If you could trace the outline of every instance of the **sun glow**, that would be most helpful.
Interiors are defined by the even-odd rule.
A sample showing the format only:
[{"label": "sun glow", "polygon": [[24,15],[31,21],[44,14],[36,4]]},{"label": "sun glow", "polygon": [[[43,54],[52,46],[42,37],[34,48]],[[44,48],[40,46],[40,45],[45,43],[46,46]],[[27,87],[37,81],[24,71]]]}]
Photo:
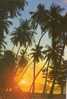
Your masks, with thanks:
[{"label": "sun glow", "polygon": [[[16,75],[16,81],[18,85],[20,88],[21,89],[23,90],[21,91],[28,92],[30,91],[31,93],[30,88],[33,81],[33,64],[32,62],[29,66],[29,68],[27,67],[23,70],[22,71],[19,69]],[[37,78],[35,84],[35,92],[42,92],[43,88],[44,80],[42,75],[42,71]],[[36,64],[36,75],[37,73],[43,65],[43,62],[38,63],[40,64]]]},{"label": "sun glow", "polygon": [[29,83],[25,80],[22,80],[18,83],[21,84],[26,84]]}]

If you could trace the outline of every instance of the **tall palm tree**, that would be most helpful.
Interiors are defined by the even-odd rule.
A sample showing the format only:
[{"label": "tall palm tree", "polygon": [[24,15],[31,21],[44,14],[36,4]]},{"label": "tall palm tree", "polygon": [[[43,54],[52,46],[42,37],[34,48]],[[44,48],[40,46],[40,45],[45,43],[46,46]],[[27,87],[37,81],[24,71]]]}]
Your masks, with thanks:
[{"label": "tall palm tree", "polygon": [[[59,61],[57,62],[58,70],[61,66],[62,57],[64,53],[65,46],[67,43],[66,42],[67,42],[66,38],[67,38],[67,30],[66,30],[66,24],[67,24],[67,21],[65,21],[66,20],[66,15],[64,17],[60,17],[61,20],[60,20],[60,23],[59,26],[57,24],[58,27],[57,29],[59,34],[57,35],[58,39],[57,39],[59,41],[59,45],[57,44],[58,47],[58,50],[57,51],[58,51],[58,54],[60,53],[60,56],[59,56]],[[51,88],[51,92],[50,93],[52,93],[53,91],[54,82],[55,82],[55,77],[53,81],[52,88]],[[65,25],[65,28],[64,28],[64,25]],[[58,29],[59,28],[59,29]],[[56,37],[56,36],[55,36]],[[53,38],[54,38],[54,37]],[[52,41],[53,42],[53,41]],[[58,43],[58,42],[57,43]],[[56,46],[56,45],[55,45]],[[62,75],[63,75],[63,74]],[[60,79],[60,78],[59,78]],[[63,82],[63,81],[62,82]]]},{"label": "tall palm tree", "polygon": [[[32,53],[34,58],[37,56],[33,54],[37,54],[39,53],[40,55],[41,56],[38,55],[37,57],[38,59],[35,59],[34,61],[38,62],[39,60],[40,57],[41,59],[41,57],[44,58],[42,49],[44,48],[40,46],[41,41],[43,37],[45,34],[45,33],[44,31],[40,38],[37,45],[36,46],[35,44],[36,48],[31,50],[33,50],[33,53]],[[34,89],[35,85],[35,81],[37,77],[36,76],[39,75],[39,71],[38,74],[35,76],[35,62],[34,65],[34,76],[33,74],[34,79],[32,85],[30,89],[31,89],[33,85],[33,93],[35,89],[35,87]],[[44,67],[44,66],[43,65],[43,67]],[[40,69],[40,71],[41,71],[41,70]]]},{"label": "tall palm tree", "polygon": [[34,65],[33,68],[33,88],[32,91],[34,95],[35,89],[35,72],[36,68],[35,70],[36,66],[36,62],[37,64],[40,60],[41,59],[42,60],[44,58],[43,53],[43,47],[38,44],[39,45],[35,45],[35,48],[32,48],[32,54],[31,52],[32,56]]},{"label": "tall palm tree", "polygon": [[[62,67],[63,58],[61,56],[62,56],[61,53],[63,49],[63,47],[58,44],[55,48],[48,47],[48,49],[45,51],[44,52],[46,56],[48,58],[48,60],[50,62],[51,66],[48,67],[48,68],[52,69],[53,79],[52,79],[51,74],[48,73],[47,75],[49,77],[49,74],[52,82],[52,86],[51,86],[50,95],[52,95],[53,94],[54,87],[56,82],[60,83],[60,85],[62,85],[63,82],[64,82],[63,78],[65,79],[65,76],[63,77],[63,75],[66,75],[65,70],[63,70],[62,68],[66,68],[64,66]],[[63,74],[64,72],[65,74]],[[63,88],[63,86],[61,86]],[[61,80],[61,83],[60,83]],[[62,59],[60,60],[60,59]],[[46,81],[47,82],[47,80]],[[45,86],[46,87],[46,85]],[[44,71],[45,71],[45,70]],[[47,71],[48,72],[48,71]]]},{"label": "tall palm tree", "polygon": [[44,74],[46,71],[45,77],[46,75],[45,80],[45,82],[43,92],[43,94],[46,90],[47,83],[48,79],[48,75],[50,64],[53,66],[54,65],[55,65],[56,60],[57,56],[56,51],[55,53],[56,49],[54,49],[48,46],[47,50],[44,51],[45,56],[45,60],[46,58],[48,63],[47,66],[48,67],[43,70]]},{"label": "tall palm tree", "polygon": [[[41,41],[43,37],[45,34],[45,32],[43,32],[38,42],[37,46],[40,46]],[[44,67],[46,63],[45,62],[43,66],[35,76],[35,81],[36,79]],[[31,90],[32,87],[34,82],[33,81],[29,90]],[[42,50],[42,55],[44,53]],[[43,56],[43,58],[44,58],[44,57]]]},{"label": "tall palm tree", "polygon": [[17,52],[17,56],[19,52],[19,51],[22,45],[23,46],[25,47],[32,44],[32,42],[33,36],[35,32],[32,30],[30,24],[29,26],[29,21],[25,20],[27,21],[22,22],[22,24],[17,28],[15,32],[11,34],[12,38],[11,39],[13,43],[13,44],[17,46],[19,43],[19,48]]},{"label": "tall palm tree", "polygon": [[[63,39],[67,38],[65,36],[66,32],[65,34],[66,31],[63,25],[67,23],[64,21],[63,15],[62,17],[61,13],[63,10],[60,6],[56,6],[53,4],[47,12],[48,13],[44,12],[41,14],[40,16],[39,11],[41,12],[43,9],[42,10],[40,9],[35,12],[32,16],[33,21],[34,19],[35,25],[37,22],[40,26],[41,24],[41,28],[43,26],[44,31],[47,31],[48,32],[50,37],[51,37],[52,41],[52,43],[53,49],[54,49],[59,41],[62,42],[64,43],[60,45],[63,47],[62,48],[61,52],[60,55],[61,53],[60,58],[58,64],[59,66],[61,62],[61,61],[65,46],[65,42],[67,41],[63,40]],[[48,20],[45,20],[45,16],[46,16],[46,19]],[[42,22],[43,17],[44,19]],[[46,14],[44,15],[43,13],[44,13]],[[61,28],[62,26],[62,30]],[[55,80],[54,81],[55,83]],[[54,87],[54,84],[53,85]]]}]

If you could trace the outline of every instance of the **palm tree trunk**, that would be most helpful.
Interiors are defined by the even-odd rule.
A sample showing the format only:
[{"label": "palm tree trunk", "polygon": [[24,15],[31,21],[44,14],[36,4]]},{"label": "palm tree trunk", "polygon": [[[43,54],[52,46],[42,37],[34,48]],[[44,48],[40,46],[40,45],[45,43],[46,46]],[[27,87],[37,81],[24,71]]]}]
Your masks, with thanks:
[{"label": "palm tree trunk", "polygon": [[35,88],[35,60],[34,62],[33,73],[33,83],[32,92],[34,98]]},{"label": "palm tree trunk", "polygon": [[45,82],[43,90],[43,95],[46,91],[47,82],[48,74],[48,66],[47,68],[46,75]]},{"label": "palm tree trunk", "polygon": [[[44,68],[47,62],[47,60],[42,67],[35,76],[35,81],[39,75]],[[30,93],[33,85],[33,81],[29,90]]]},{"label": "palm tree trunk", "polygon": [[61,95],[63,95],[64,90],[64,86],[61,85]]},{"label": "palm tree trunk", "polygon": [[53,93],[55,82],[55,77],[54,80],[53,80],[50,92],[51,96]]},{"label": "palm tree trunk", "polygon": [[[44,68],[47,62],[47,59],[46,61],[42,67],[35,76],[35,81],[39,75]],[[33,85],[33,81],[29,90],[30,92]]]},{"label": "palm tree trunk", "polygon": [[52,83],[51,89],[49,94],[48,99],[52,99],[52,97],[54,89],[55,81],[55,77]]},{"label": "palm tree trunk", "polygon": [[45,82],[43,90],[43,94],[46,93],[46,88],[47,84],[48,74],[49,62],[48,63],[45,73],[46,72],[45,76],[46,74]]},{"label": "palm tree trunk", "polygon": [[19,63],[18,59],[18,55],[21,47],[19,46],[18,50],[16,54],[16,61],[17,59],[16,64],[16,72],[18,69],[18,63]]},{"label": "palm tree trunk", "polygon": [[43,90],[43,94],[46,93],[46,89],[47,83],[47,74],[46,76],[44,86]]},{"label": "palm tree trunk", "polygon": [[66,99],[67,99],[67,79],[66,77],[66,81],[65,88],[66,86],[65,92],[66,90],[65,95],[66,93]]}]

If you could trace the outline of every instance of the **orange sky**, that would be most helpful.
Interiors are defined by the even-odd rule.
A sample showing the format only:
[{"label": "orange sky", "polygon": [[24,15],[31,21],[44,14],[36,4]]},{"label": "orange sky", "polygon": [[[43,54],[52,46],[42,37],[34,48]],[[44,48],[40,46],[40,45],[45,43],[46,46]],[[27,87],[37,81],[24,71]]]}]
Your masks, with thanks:
[{"label": "orange sky", "polygon": [[[33,80],[33,63],[29,63],[28,67],[29,65],[29,67],[25,73],[24,75],[24,72],[21,71],[20,73],[20,69],[17,73],[16,80],[18,85],[22,91],[27,92],[29,92],[29,90]],[[37,78],[36,81],[35,88],[35,92],[40,93],[44,90],[43,89],[45,79],[43,78],[42,71]],[[37,73],[43,65],[43,62],[40,62],[40,63],[36,65],[36,75]],[[58,95],[60,91],[59,90],[59,86],[58,89],[56,87],[55,90],[58,90],[56,92],[58,91]],[[47,92],[49,89],[50,83],[49,85],[48,83]],[[27,67],[26,66],[26,68],[27,68]]]}]

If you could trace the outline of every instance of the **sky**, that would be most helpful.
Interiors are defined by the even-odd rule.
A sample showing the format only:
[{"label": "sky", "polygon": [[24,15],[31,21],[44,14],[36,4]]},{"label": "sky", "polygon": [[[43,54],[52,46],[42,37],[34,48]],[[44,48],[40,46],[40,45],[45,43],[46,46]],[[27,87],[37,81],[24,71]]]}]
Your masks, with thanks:
[{"label": "sky", "polygon": [[36,10],[37,5],[41,3],[41,4],[45,5],[46,8],[49,8],[52,4],[53,3],[58,5],[62,5],[60,6],[66,9],[64,10],[67,10],[67,0],[27,0],[28,2],[28,7],[27,5],[24,11],[24,14],[22,11],[22,16],[23,18],[27,18],[30,17],[29,14],[30,11],[32,11]]},{"label": "sky", "polygon": [[[29,13],[31,11],[35,11],[37,9],[37,5],[41,3],[42,4],[44,4],[46,8],[49,8],[52,4],[53,3],[58,5],[62,5],[60,6],[66,9],[64,10],[67,11],[67,0],[26,0],[28,1],[28,5],[25,5],[25,7],[24,11],[19,12],[21,13],[21,16],[19,17],[15,17],[13,20],[13,24],[14,25],[10,26],[9,31],[10,32],[14,31],[14,28],[19,26],[19,24],[23,19],[26,20],[24,19],[29,19],[31,17]],[[12,46],[13,48],[13,45],[10,40],[10,36],[8,34],[6,41],[8,42],[8,46],[7,46],[10,50]],[[46,38],[43,38],[44,41],[49,41],[44,43],[47,44],[50,42],[50,41],[48,37],[48,35],[46,35]],[[39,32],[38,36],[36,37],[37,39],[40,35],[40,31],[41,33],[40,28],[38,28],[37,32]],[[44,40],[44,39],[45,39],[46,40]],[[49,40],[47,40],[47,39],[48,39]],[[43,45],[43,42],[42,43]],[[10,45],[11,45],[11,46],[10,47]]]}]

